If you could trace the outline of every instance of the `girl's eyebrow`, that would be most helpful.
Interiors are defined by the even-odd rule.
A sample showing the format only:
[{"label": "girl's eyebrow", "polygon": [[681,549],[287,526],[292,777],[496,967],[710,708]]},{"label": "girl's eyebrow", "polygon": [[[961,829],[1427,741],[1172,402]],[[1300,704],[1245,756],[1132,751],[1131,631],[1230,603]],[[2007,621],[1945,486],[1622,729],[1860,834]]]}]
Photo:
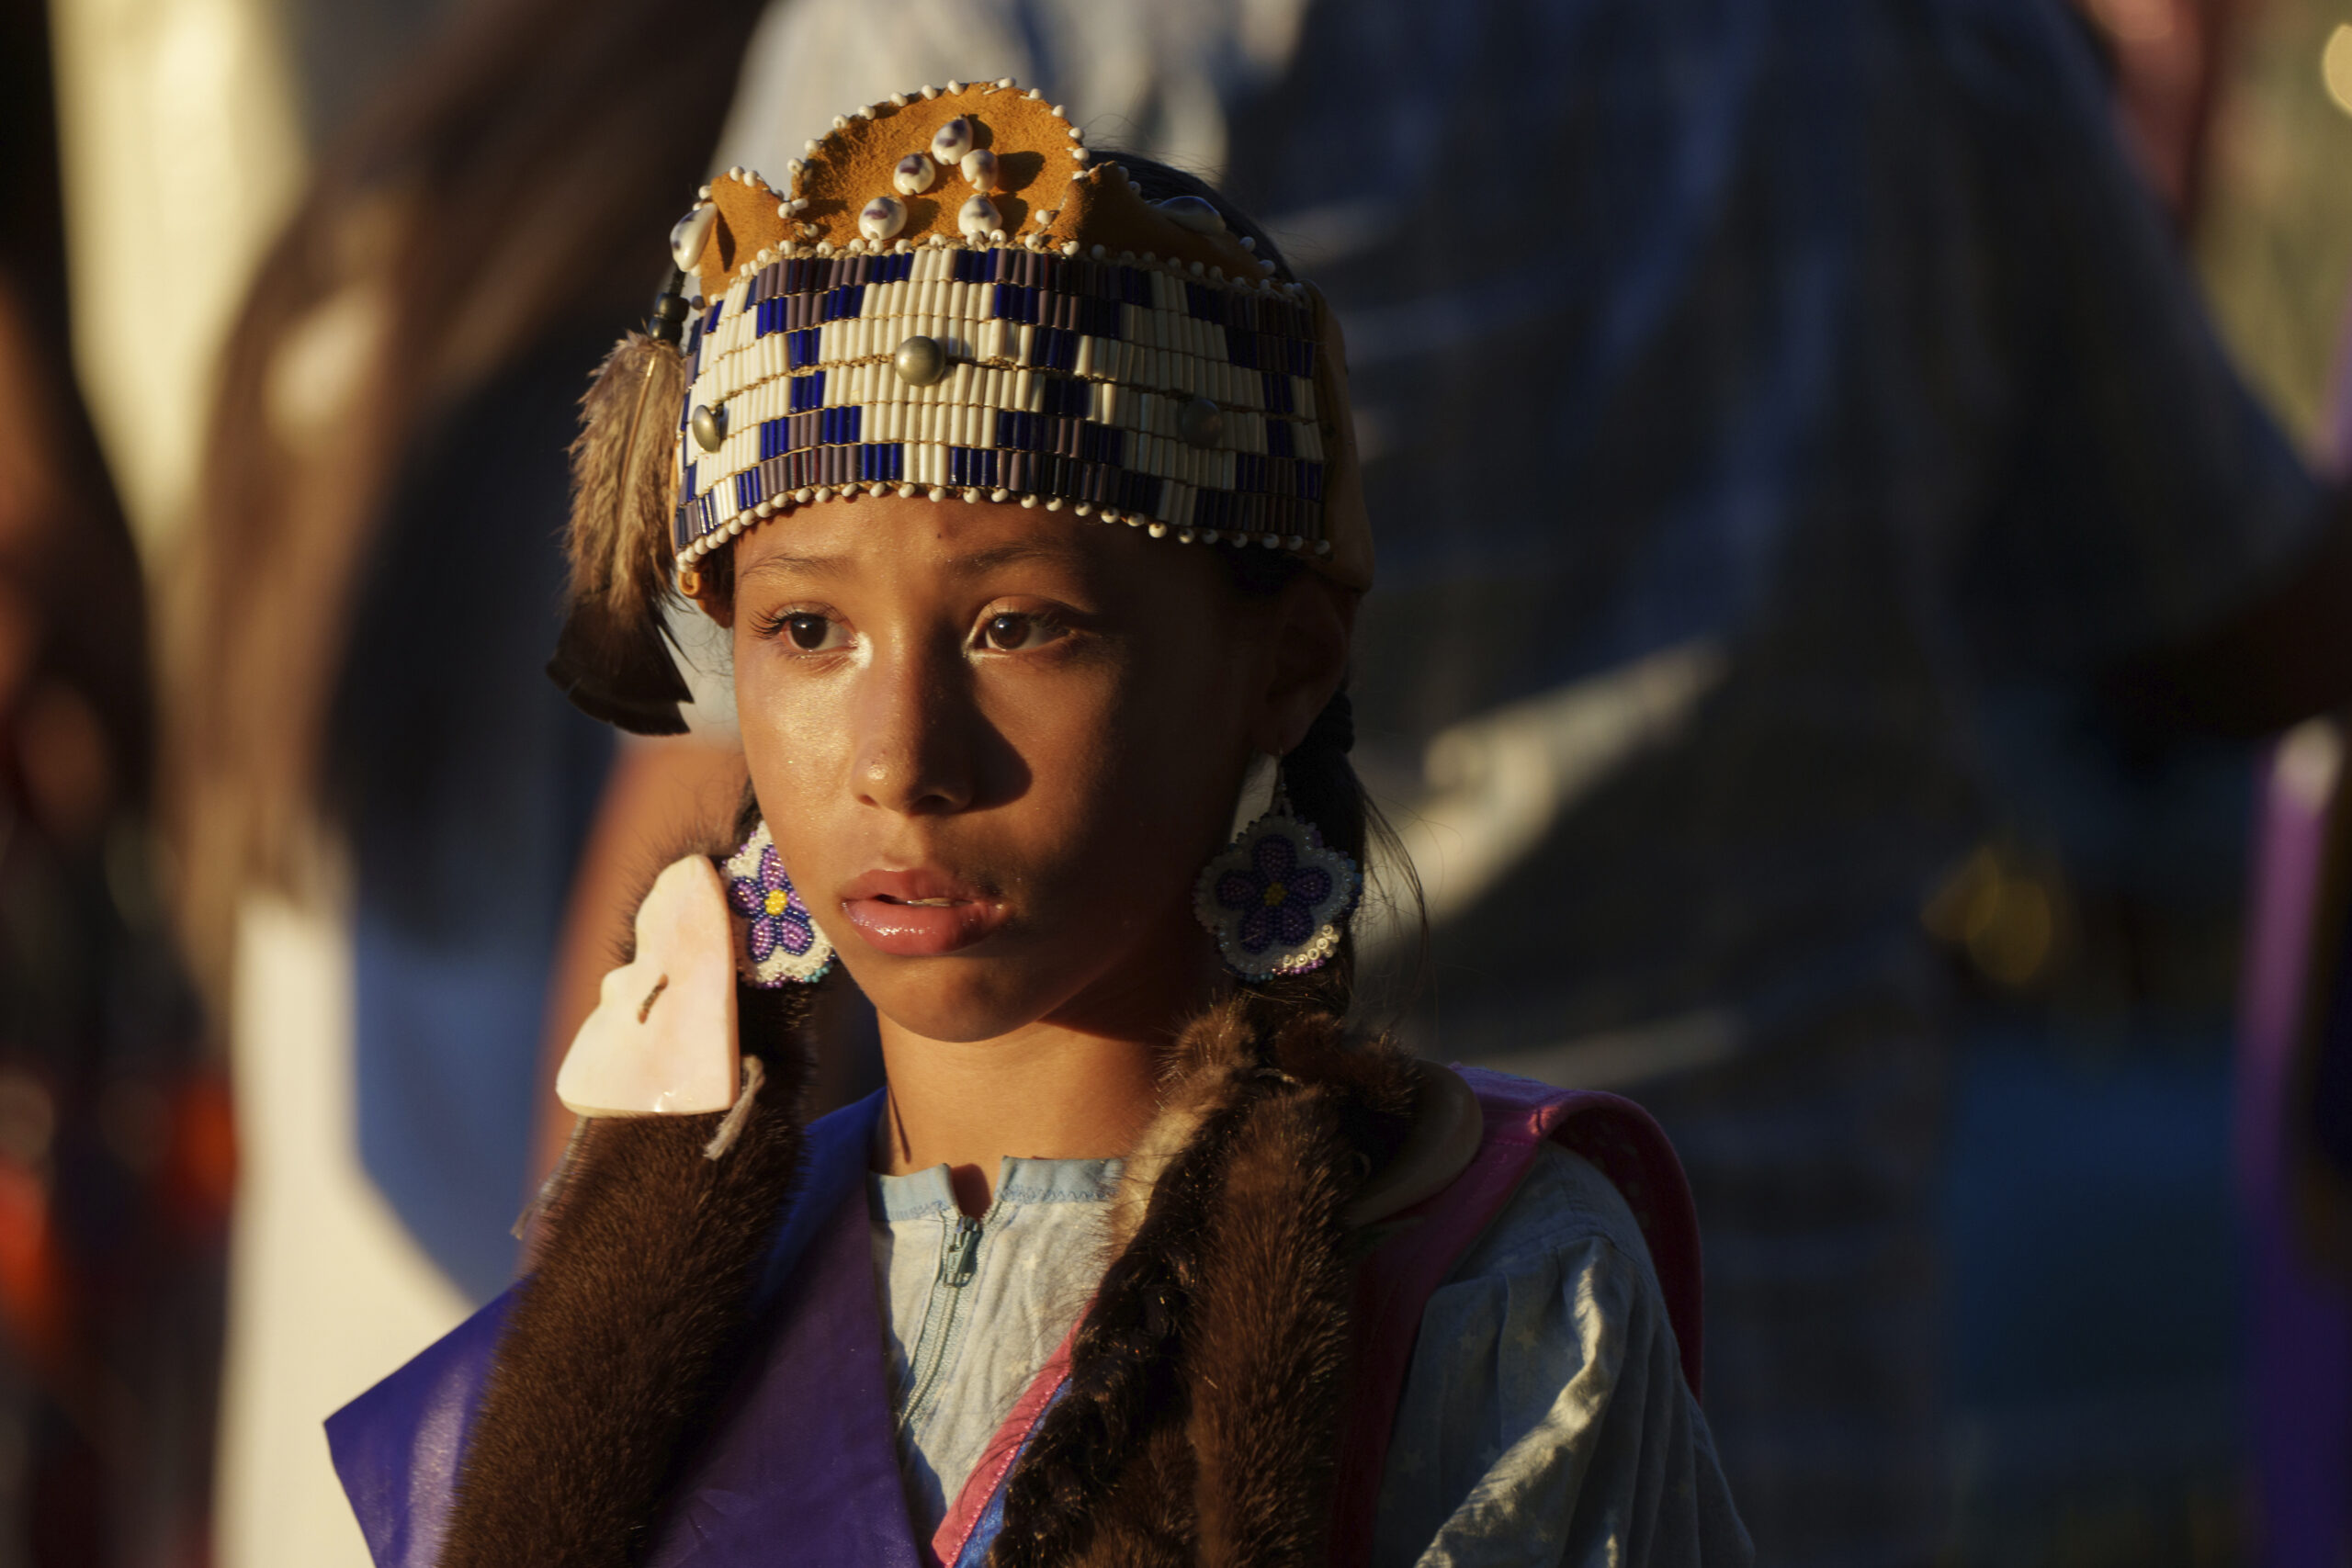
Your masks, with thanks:
[{"label": "girl's eyebrow", "polygon": [[1035,560],[1056,565],[1077,566],[1080,553],[1059,540],[1018,540],[957,557],[946,563],[946,570],[958,576],[975,576],[1008,565]]},{"label": "girl's eyebrow", "polygon": [[797,556],[771,554],[763,556],[742,572],[744,581],[768,576],[836,578],[844,574],[853,564],[849,557],[842,556]]},{"label": "girl's eyebrow", "polygon": [[[1052,540],[1017,540],[949,558],[943,570],[959,579],[978,576],[1003,567],[1031,561],[1075,568],[1080,564],[1080,552],[1065,543]],[[849,555],[804,555],[767,554],[743,570],[742,581],[748,581],[767,577],[837,579],[854,571],[857,561]]]}]

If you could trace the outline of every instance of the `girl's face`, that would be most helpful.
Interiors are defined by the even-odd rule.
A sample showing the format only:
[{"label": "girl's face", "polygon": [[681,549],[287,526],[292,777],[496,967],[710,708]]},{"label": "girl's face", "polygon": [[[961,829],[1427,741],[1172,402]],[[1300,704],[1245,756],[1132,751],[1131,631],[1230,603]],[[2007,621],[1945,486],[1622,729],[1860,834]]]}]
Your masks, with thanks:
[{"label": "girl's face", "polygon": [[1043,509],[885,497],[819,504],[738,538],[732,625],[738,708],[752,783],[782,859],[821,928],[878,1010],[902,1028],[933,1041],[984,1041],[1042,1021],[1111,1033],[1201,987],[1209,971],[1209,942],[1189,912],[1194,876],[1227,838],[1249,754],[1294,746],[1339,681],[1345,660],[1345,607],[1305,578],[1264,601],[1240,596],[1215,551]]}]

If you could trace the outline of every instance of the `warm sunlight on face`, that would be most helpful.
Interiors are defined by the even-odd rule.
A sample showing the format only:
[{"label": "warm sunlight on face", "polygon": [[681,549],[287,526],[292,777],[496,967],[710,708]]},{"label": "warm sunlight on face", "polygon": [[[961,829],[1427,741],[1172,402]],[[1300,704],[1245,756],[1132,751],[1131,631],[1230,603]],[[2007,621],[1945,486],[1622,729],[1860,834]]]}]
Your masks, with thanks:
[{"label": "warm sunlight on face", "polygon": [[1225,839],[1272,668],[1272,615],[1236,594],[1213,548],[1151,540],[1137,531],[1022,506],[882,497],[819,505],[746,534],[735,544],[734,651],[739,712],[752,782],[785,864],[862,989],[899,1026],[932,1040],[988,1040],[1041,1021],[1111,1032],[1200,981],[1208,944],[1189,912],[1193,877]]}]

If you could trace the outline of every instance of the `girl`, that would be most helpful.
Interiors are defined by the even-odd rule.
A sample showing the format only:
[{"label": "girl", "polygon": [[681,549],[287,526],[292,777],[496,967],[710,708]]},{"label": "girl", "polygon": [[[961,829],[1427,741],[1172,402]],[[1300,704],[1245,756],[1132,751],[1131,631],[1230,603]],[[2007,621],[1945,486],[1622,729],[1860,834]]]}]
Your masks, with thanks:
[{"label": "girl", "polygon": [[[1719,1563],[1748,1556],[1695,1402],[1698,1330],[1695,1233],[1678,1167],[1651,1122],[1624,1102],[1410,1061],[1349,1022],[1368,807],[1347,761],[1349,628],[1372,568],[1336,326],[1257,229],[1197,182],[1135,158],[1097,162],[1057,110],[1005,82],[899,96],[839,121],[780,192],[739,169],[715,182],[672,237],[683,279],[591,390],[580,448],[572,612],[551,671],[588,711],[641,731],[673,728],[682,690],[659,639],[670,586],[730,632],[752,796],[727,841],[664,870],[558,1082],[583,1130],[545,1202],[536,1269],[511,1292],[330,1422],[331,1444],[379,1564],[412,1564]],[[803,1129],[793,1118],[811,999],[846,970],[880,1014],[888,1089]]]}]

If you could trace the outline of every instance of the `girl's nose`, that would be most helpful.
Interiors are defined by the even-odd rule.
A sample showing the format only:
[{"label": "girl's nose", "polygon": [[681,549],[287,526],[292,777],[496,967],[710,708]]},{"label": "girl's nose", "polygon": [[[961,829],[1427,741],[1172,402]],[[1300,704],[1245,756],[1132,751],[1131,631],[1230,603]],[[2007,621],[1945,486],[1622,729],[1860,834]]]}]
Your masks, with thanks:
[{"label": "girl's nose", "polygon": [[851,785],[860,802],[901,815],[944,815],[965,810],[974,803],[982,726],[962,660],[924,650],[904,649],[880,655],[865,674],[854,722],[858,725]]}]

